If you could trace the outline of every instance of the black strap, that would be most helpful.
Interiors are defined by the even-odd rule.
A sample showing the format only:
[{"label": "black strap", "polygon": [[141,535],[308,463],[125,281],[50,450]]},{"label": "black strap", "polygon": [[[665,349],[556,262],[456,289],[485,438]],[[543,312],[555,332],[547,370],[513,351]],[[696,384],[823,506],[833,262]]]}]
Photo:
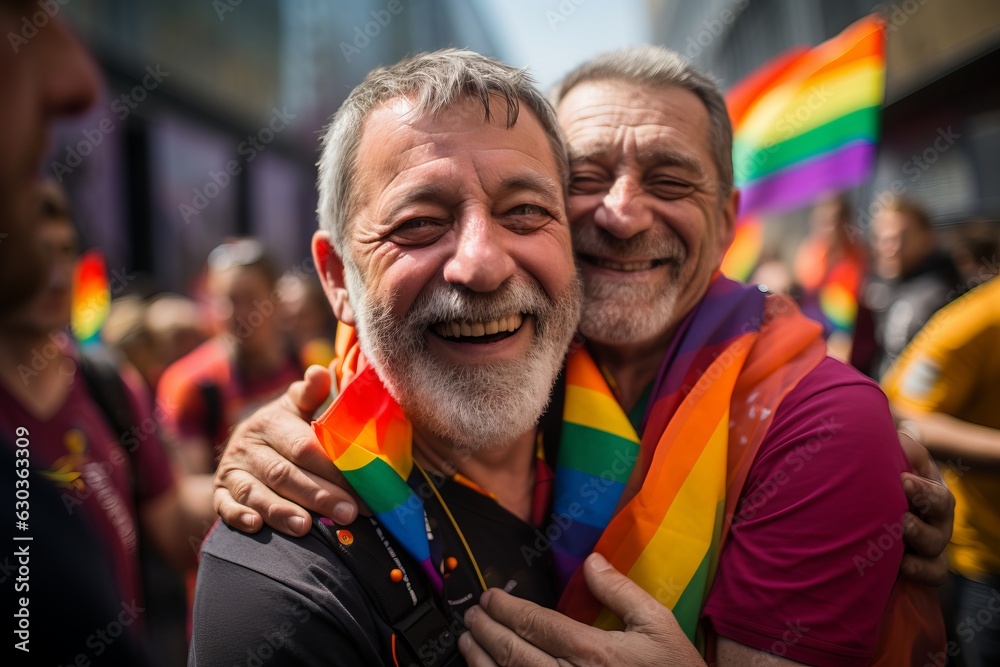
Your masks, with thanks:
[{"label": "black strap", "polygon": [[204,417],[203,426],[206,435],[213,448],[213,456],[215,448],[222,443],[216,443],[215,439],[223,420],[223,402],[220,386],[210,379],[203,379],[198,382],[197,386],[202,398],[204,409]]},{"label": "black strap", "polygon": [[[315,516],[313,524],[319,534],[339,556],[341,560],[361,586],[369,600],[371,608],[392,630],[390,651],[398,665],[444,666],[455,667],[466,664],[457,649],[457,638],[464,628],[460,617],[447,615],[442,611],[430,586],[417,563],[399,546],[389,542],[388,532],[375,520],[362,517],[350,525],[329,527]],[[403,580],[396,582],[389,577],[394,568],[403,572]]]},{"label": "black strap", "polygon": [[[90,395],[105,416],[119,442],[125,434],[137,423],[128,402],[126,387],[117,367],[111,362],[83,352],[78,360],[78,366]],[[138,472],[133,449],[122,445],[127,453],[132,477],[132,487],[136,510],[138,512],[140,491],[139,486],[141,479]]]}]

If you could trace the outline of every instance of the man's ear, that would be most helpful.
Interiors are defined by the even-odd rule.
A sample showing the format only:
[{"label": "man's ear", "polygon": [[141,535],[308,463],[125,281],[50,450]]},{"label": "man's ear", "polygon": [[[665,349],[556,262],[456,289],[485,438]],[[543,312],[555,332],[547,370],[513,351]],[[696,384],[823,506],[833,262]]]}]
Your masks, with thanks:
[{"label": "man's ear", "polygon": [[329,232],[320,230],[314,233],[311,244],[313,257],[323,289],[337,319],[350,327],[355,325],[353,309],[350,303],[345,283],[343,262],[336,252],[332,243]]}]

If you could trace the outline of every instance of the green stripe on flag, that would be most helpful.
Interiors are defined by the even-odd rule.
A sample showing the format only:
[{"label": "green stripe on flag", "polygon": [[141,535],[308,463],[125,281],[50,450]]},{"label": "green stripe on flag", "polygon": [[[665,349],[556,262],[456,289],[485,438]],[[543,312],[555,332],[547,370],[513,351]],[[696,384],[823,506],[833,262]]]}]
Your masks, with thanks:
[{"label": "green stripe on flag", "polygon": [[[740,185],[769,174],[801,161],[827,152],[852,141],[863,139],[874,143],[877,139],[879,116],[879,107],[873,106],[854,111],[816,128],[791,137],[779,143],[764,147],[742,143],[737,139],[734,144],[735,181]],[[789,131],[794,131],[790,122]]]},{"label": "green stripe on flag", "polygon": [[718,561],[722,522],[725,510],[725,501],[721,500],[717,505],[712,542],[704,557],[684,589],[672,610],[680,626],[691,641],[695,641],[695,636],[703,605],[707,597],[708,590],[713,582]]},{"label": "green stripe on flag", "polygon": [[374,514],[381,514],[392,511],[397,507],[406,503],[412,494],[411,489],[392,467],[381,459],[376,458],[361,468],[349,471],[343,471],[344,476],[351,485],[365,501]]},{"label": "green stripe on flag", "polygon": [[562,442],[573,445],[560,447],[559,465],[595,476],[615,481],[624,484],[627,480],[638,454],[638,444],[613,434],[566,421],[563,425]]}]

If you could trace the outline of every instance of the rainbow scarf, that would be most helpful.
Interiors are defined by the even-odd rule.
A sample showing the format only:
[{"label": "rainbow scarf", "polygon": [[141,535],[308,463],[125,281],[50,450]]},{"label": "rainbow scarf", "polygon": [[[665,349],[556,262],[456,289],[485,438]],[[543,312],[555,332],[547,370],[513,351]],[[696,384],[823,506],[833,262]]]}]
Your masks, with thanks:
[{"label": "rainbow scarf", "polygon": [[388,393],[374,369],[359,356],[354,356],[361,367],[350,378],[338,397],[314,424],[314,429],[327,454],[379,520],[419,564],[438,594],[442,591],[442,579],[431,560],[422,501],[406,483],[413,468],[412,447],[412,427],[395,401]]},{"label": "rainbow scarf", "polygon": [[696,641],[699,616],[715,573],[721,547],[749,468],[778,404],[792,387],[826,355],[817,325],[802,316],[786,297],[767,297],[761,291],[718,276],[699,305],[684,321],[664,360],[647,408],[641,443],[596,364],[584,348],[573,352],[568,361],[563,433],[556,473],[554,512],[575,519],[552,546],[558,582],[566,586],[558,609],[575,619],[607,629],[621,629],[621,622],[588,592],[579,566],[590,552],[597,551],[672,611],[689,638]]},{"label": "rainbow scarf", "polygon": [[825,191],[838,191],[861,183],[870,172],[877,142],[885,76],[885,42],[883,21],[874,14],[857,22],[837,36],[812,49],[800,49],[786,54],[742,80],[726,97],[734,130],[733,160],[735,184],[742,190],[741,213],[790,210],[809,203]]}]

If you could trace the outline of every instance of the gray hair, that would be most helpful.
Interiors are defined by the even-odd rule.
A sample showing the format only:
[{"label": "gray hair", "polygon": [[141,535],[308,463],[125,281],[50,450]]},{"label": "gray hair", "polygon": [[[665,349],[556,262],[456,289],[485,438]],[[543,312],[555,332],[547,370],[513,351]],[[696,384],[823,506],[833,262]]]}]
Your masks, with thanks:
[{"label": "gray hair", "polygon": [[437,114],[468,98],[478,100],[483,104],[485,122],[491,122],[491,102],[500,101],[506,106],[505,127],[509,130],[517,121],[521,102],[525,103],[539,121],[549,141],[565,193],[568,188],[569,169],[565,143],[552,106],[536,87],[525,69],[518,69],[469,50],[447,49],[409,57],[392,66],[375,69],[353,90],[331,120],[324,137],[318,177],[319,202],[317,211],[320,227],[331,233],[333,244],[339,255],[347,261],[345,241],[348,222],[352,214],[358,150],[366,119],[375,109],[391,100],[405,96],[414,100],[417,114]]},{"label": "gray hair", "polygon": [[718,83],[712,78],[696,69],[693,65],[676,52],[657,46],[647,45],[623,49],[599,55],[572,70],[553,90],[551,97],[556,106],[576,85],[593,81],[617,81],[662,87],[677,87],[688,90],[697,95],[707,109],[710,123],[710,148],[720,180],[720,198],[726,199],[733,189],[732,128],[724,98]]}]

